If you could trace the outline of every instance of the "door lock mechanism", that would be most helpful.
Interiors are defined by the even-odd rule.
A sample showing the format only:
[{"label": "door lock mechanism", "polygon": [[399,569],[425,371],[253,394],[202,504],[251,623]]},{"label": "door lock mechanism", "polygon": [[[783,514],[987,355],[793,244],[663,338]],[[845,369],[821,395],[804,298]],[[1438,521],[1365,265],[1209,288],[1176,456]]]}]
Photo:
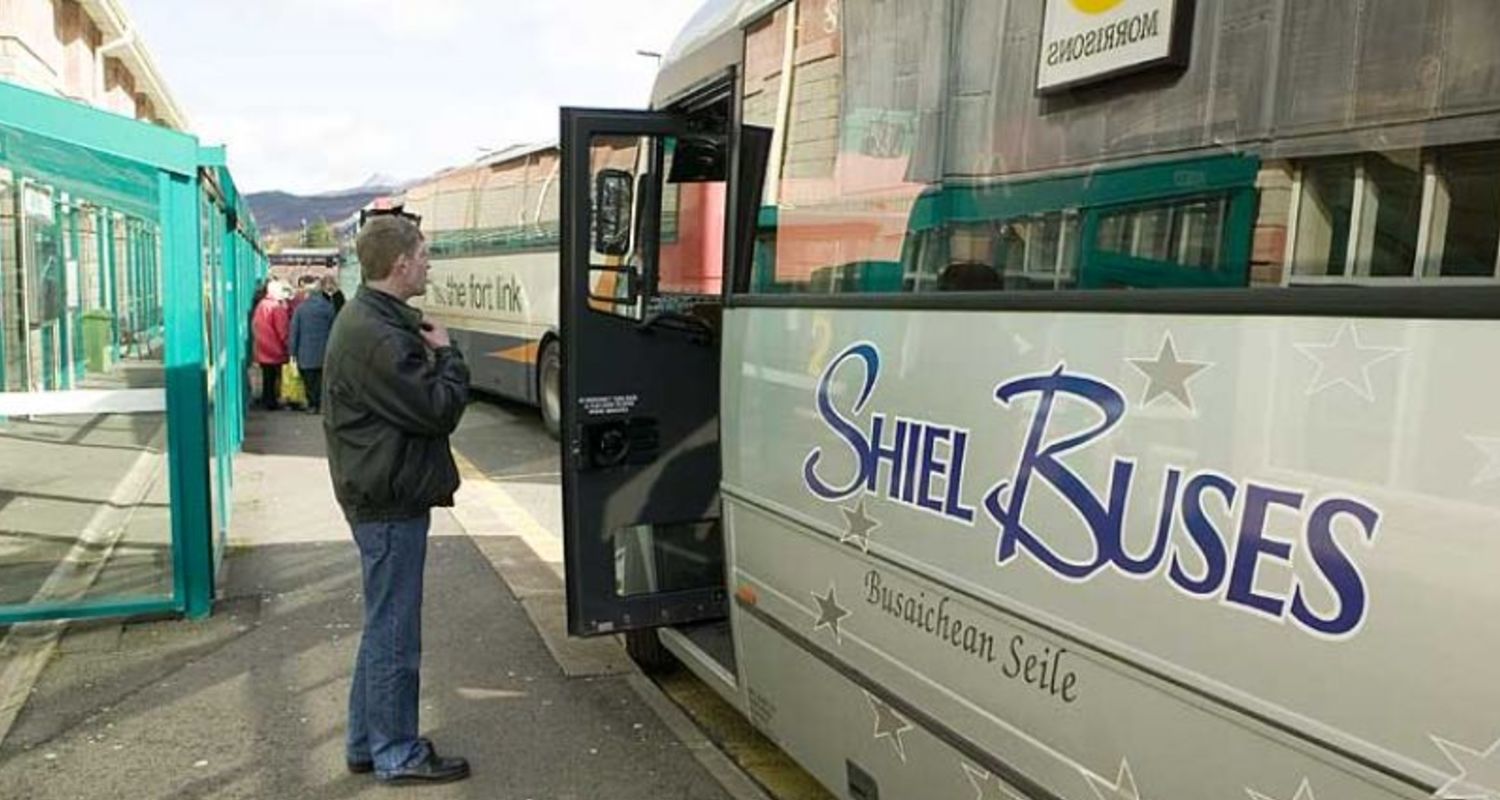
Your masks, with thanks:
[{"label": "door lock mechanism", "polygon": [[590,468],[606,468],[629,464],[644,464],[653,461],[659,446],[656,420],[647,418],[634,418],[597,423],[585,426],[585,454]]},{"label": "door lock mechanism", "polygon": [[590,449],[590,459],[594,466],[601,467],[613,466],[622,463],[629,451],[629,440],[623,424],[614,424],[597,429]]}]

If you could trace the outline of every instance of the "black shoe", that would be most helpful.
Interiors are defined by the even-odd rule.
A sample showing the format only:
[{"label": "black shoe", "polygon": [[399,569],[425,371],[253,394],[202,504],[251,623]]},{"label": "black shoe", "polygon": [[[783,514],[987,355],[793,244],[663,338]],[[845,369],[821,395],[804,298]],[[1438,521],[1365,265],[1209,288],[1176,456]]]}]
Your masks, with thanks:
[{"label": "black shoe", "polygon": [[[346,764],[348,771],[352,774],[367,774],[374,771],[374,764],[373,759],[349,759],[346,755]],[[418,741],[422,745],[430,752],[434,752],[431,741],[425,737],[419,737]]]},{"label": "black shoe", "polygon": [[377,775],[377,780],[383,784],[391,786],[400,786],[449,783],[465,779],[471,774],[468,762],[460,757],[442,757],[429,749],[428,757],[424,761],[387,775]]}]

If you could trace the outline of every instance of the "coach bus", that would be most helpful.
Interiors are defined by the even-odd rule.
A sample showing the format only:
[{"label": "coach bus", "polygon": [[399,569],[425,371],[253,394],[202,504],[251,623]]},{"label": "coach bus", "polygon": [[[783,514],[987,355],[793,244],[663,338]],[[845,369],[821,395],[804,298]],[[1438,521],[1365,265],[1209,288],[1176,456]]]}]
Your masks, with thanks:
[{"label": "coach bus", "polygon": [[[576,636],[624,633],[633,656],[650,663],[666,650],[701,675],[838,797],[1072,800],[1350,800],[1500,797],[1500,624],[1500,428],[1493,366],[1500,340],[1500,4],[1437,0],[976,0],[711,0],[664,58],[650,111],[562,110],[562,430],[569,627]],[[721,277],[717,297],[674,291],[683,271]]]},{"label": "coach bus", "polygon": [[558,263],[558,147],[548,144],[508,148],[469,165],[443,171],[406,189],[403,212],[416,215],[429,243],[431,265],[428,295],[413,302],[450,328],[453,339],[468,358],[475,389],[537,406],[549,431],[556,433],[560,417],[559,381],[560,361],[557,333]]},{"label": "coach bus", "polygon": [[268,255],[268,276],[294,287],[301,285],[304,280],[332,277],[338,280],[343,276],[344,256],[340,247],[325,248],[287,248]]}]

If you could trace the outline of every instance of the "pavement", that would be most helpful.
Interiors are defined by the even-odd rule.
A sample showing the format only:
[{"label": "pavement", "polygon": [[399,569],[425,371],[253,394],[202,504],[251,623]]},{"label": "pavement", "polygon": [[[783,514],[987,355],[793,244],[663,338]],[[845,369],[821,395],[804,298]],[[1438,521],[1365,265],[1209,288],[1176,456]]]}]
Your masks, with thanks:
[{"label": "pavement", "polygon": [[442,752],[468,756],[475,770],[471,780],[444,786],[394,790],[345,772],[342,747],[347,690],[360,631],[361,603],[357,553],[331,496],[318,418],[293,412],[251,413],[245,453],[237,460],[231,543],[214,615],[204,622],[166,620],[69,625],[0,744],[0,798],[328,798],[377,797],[589,799],[675,798],[709,800],[763,796],[629,661],[614,639],[575,641],[564,636],[558,541],[492,473],[526,484],[545,454],[523,449],[487,465],[463,461],[466,483],[454,510],[435,510],[426,579],[422,727]]},{"label": "pavement", "polygon": [[[107,414],[0,419],[0,605],[73,601],[116,596],[159,596],[171,594],[170,526],[163,413]],[[161,387],[165,379],[160,365],[125,362],[105,375],[91,375],[81,388],[97,390]]]}]

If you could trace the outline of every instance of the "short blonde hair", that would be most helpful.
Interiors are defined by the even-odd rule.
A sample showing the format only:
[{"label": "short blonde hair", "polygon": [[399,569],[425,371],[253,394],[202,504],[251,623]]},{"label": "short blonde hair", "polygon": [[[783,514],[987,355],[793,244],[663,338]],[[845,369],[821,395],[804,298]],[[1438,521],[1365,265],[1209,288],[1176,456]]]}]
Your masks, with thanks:
[{"label": "short blonde hair", "polygon": [[417,226],[403,217],[392,215],[381,215],[367,222],[359,233],[356,245],[356,253],[361,265],[362,279],[367,282],[384,280],[389,277],[397,261],[402,256],[414,257],[424,237]]}]

